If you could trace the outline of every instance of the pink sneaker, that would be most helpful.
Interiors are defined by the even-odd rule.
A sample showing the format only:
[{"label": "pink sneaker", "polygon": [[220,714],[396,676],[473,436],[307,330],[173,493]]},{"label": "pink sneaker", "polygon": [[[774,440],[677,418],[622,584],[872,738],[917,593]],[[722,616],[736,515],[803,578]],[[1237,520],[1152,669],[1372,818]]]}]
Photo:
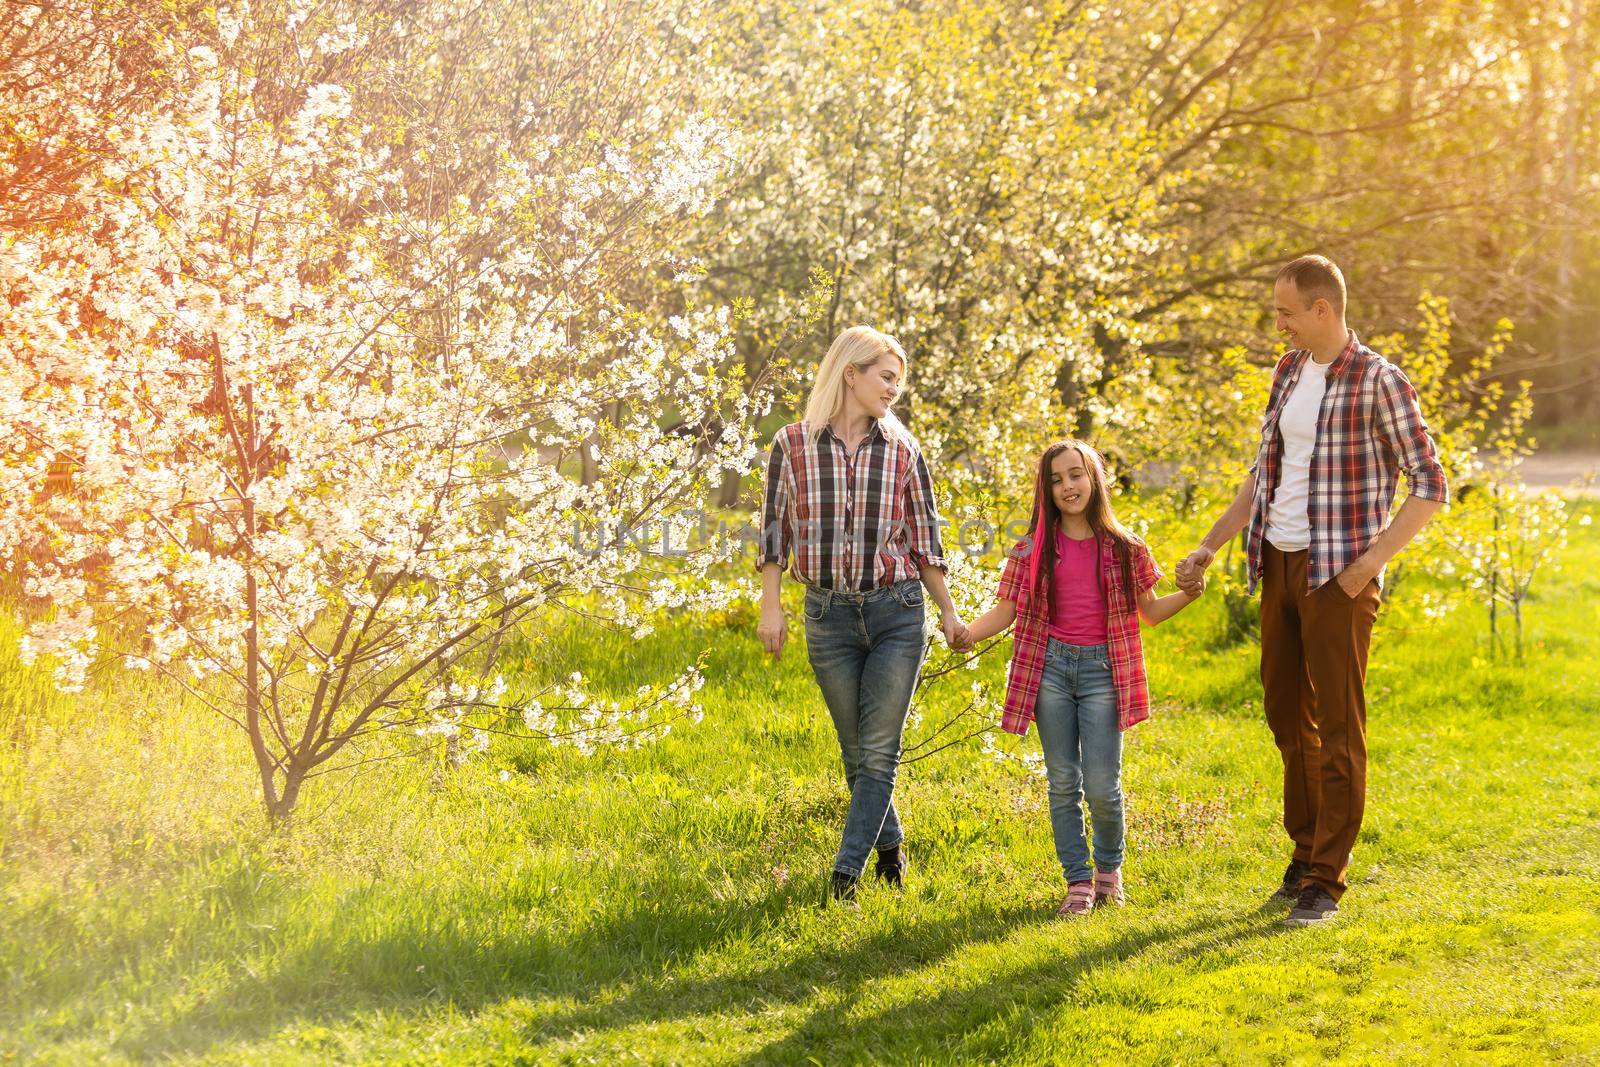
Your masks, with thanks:
[{"label": "pink sneaker", "polygon": [[1119,869],[1107,872],[1096,872],[1093,881],[1094,903],[1097,906],[1111,905],[1122,906],[1126,901]]},{"label": "pink sneaker", "polygon": [[1093,909],[1095,902],[1094,882],[1088,880],[1069,882],[1069,893],[1057,910],[1056,915],[1064,917],[1075,917],[1089,914]]}]

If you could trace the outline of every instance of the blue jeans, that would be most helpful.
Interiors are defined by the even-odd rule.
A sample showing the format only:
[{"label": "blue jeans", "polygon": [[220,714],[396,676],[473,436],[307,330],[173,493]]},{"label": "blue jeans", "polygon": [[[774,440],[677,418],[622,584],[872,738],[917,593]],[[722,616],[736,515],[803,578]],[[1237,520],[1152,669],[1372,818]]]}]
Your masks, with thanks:
[{"label": "blue jeans", "polygon": [[1092,826],[1095,869],[1108,872],[1119,869],[1124,859],[1125,833],[1121,772],[1122,741],[1107,645],[1075,646],[1051,638],[1048,642],[1044,669],[1035,709],[1035,718],[1047,768],[1050,816],[1058,859],[1069,882],[1092,878],[1082,803],[1087,798]]},{"label": "blue jeans", "polygon": [[892,848],[902,842],[902,829],[892,801],[905,724],[926,649],[924,634],[925,607],[920,581],[909,579],[862,594],[848,594],[808,587],[804,610],[809,659],[837,733],[851,797],[848,815],[833,870],[860,877],[873,848]]}]

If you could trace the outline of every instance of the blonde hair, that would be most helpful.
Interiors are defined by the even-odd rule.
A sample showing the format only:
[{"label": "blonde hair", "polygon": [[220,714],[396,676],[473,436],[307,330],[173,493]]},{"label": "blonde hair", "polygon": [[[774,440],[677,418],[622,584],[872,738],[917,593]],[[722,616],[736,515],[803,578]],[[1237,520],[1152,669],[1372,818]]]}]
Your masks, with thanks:
[{"label": "blonde hair", "polygon": [[[857,325],[844,330],[833,341],[819,366],[804,410],[803,419],[807,427],[807,444],[814,443],[820,433],[845,407],[845,369],[852,366],[861,372],[874,365],[886,352],[895,355],[901,362],[903,380],[908,369],[908,361],[903,348],[892,336],[865,325]],[[915,443],[909,432],[891,410],[880,422],[886,435]]]}]

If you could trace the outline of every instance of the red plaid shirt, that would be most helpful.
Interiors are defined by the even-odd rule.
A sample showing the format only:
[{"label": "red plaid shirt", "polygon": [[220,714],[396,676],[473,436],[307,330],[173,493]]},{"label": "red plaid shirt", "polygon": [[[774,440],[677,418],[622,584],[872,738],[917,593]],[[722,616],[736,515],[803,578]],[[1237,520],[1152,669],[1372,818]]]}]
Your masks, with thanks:
[{"label": "red plaid shirt", "polygon": [[[1159,581],[1162,573],[1145,545],[1135,542],[1130,566],[1137,592],[1131,596],[1122,581],[1122,572],[1109,537],[1100,537],[1100,572],[1106,601],[1108,650],[1118,709],[1119,729],[1125,730],[1149,717],[1149,695],[1140,637],[1136,598]],[[1030,540],[1025,538],[1008,554],[997,594],[999,599],[1015,601],[1017,610],[1002,729],[1023,736],[1033,719],[1048,643],[1048,601],[1026,589]]]},{"label": "red plaid shirt", "polygon": [[786,567],[792,551],[794,578],[804,583],[842,592],[864,592],[917,576],[924,565],[947,569],[942,554],[939,516],[927,464],[914,443],[886,434],[875,419],[851,461],[833,428],[824,426],[814,443],[807,443],[805,422],[789,424],[775,434],[767,469],[758,569],[770,562]]},{"label": "red plaid shirt", "polygon": [[[1317,440],[1310,467],[1309,522],[1312,534],[1307,569],[1308,589],[1315,590],[1356,561],[1385,527],[1402,471],[1411,493],[1425,499],[1448,501],[1447,481],[1418,405],[1417,394],[1402,370],[1365,346],[1351,330],[1347,346],[1330,366],[1317,424]],[[1260,578],[1268,508],[1281,478],[1282,442],[1277,422],[1310,352],[1298,349],[1285,354],[1276,365],[1257,457],[1250,469],[1258,478],[1246,535],[1249,592],[1254,593]]]}]

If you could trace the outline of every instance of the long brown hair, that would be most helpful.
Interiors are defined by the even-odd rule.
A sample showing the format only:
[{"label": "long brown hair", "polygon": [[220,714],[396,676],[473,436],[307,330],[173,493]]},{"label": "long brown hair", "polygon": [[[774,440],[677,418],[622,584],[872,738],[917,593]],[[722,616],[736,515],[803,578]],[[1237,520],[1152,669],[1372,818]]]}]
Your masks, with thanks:
[{"label": "long brown hair", "polygon": [[[1086,442],[1076,439],[1064,439],[1051,444],[1042,452],[1037,469],[1034,513],[1029,535],[1037,565],[1031,569],[1031,596],[1044,598],[1048,618],[1054,611],[1055,584],[1052,578],[1056,561],[1055,530],[1059,528],[1061,513],[1054,500],[1050,482],[1053,462],[1065,451],[1076,450],[1082,458],[1091,486],[1091,495],[1084,515],[1097,538],[1109,538],[1119,566],[1122,587],[1131,603],[1135,596],[1132,574],[1133,547],[1142,542],[1116,519],[1111,503],[1104,462],[1099,452]],[[1101,579],[1098,566],[1095,580]]]}]

